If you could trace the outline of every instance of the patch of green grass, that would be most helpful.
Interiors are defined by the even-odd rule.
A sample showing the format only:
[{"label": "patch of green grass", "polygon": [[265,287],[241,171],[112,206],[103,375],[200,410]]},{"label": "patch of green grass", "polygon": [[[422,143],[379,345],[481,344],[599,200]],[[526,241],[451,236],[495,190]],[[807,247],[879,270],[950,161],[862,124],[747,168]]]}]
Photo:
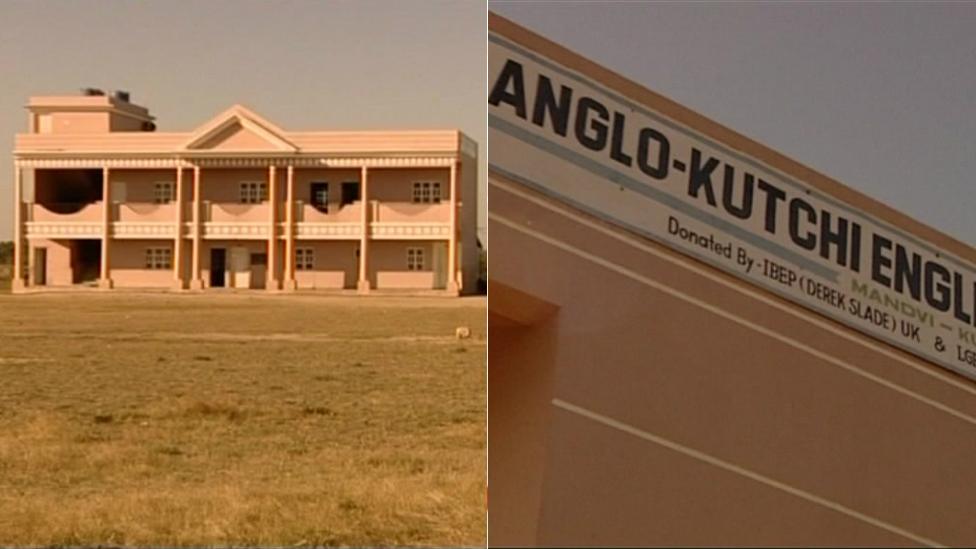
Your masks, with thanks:
[{"label": "patch of green grass", "polygon": [[[0,540],[14,545],[481,545],[485,539],[485,300],[288,296],[79,293],[0,297]],[[453,337],[456,326],[470,326],[473,338],[461,341]]]}]

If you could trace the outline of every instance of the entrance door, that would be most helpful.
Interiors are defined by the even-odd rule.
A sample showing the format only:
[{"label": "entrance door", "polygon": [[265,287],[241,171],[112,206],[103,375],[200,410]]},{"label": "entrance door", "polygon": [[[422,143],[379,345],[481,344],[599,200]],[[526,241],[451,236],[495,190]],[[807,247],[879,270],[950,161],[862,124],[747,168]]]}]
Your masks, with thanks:
[{"label": "entrance door", "polygon": [[234,288],[247,288],[251,287],[251,276],[250,253],[248,248],[235,246],[230,249],[230,268],[229,270],[231,278],[228,282],[228,286]]},{"label": "entrance door", "polygon": [[46,262],[47,248],[34,248],[34,262],[33,281],[33,285],[42,286],[46,285]]},{"label": "entrance door", "polygon": [[434,276],[433,289],[446,289],[447,273],[446,249],[447,243],[443,242],[434,242],[432,246],[433,250],[432,259],[432,268]]},{"label": "entrance door", "polygon": [[210,287],[225,287],[226,257],[226,249],[222,248],[212,248],[210,256]]},{"label": "entrance door", "polygon": [[254,253],[250,255],[250,265],[251,281],[250,288],[255,289],[264,289],[266,284],[267,264],[268,262],[267,253]]}]

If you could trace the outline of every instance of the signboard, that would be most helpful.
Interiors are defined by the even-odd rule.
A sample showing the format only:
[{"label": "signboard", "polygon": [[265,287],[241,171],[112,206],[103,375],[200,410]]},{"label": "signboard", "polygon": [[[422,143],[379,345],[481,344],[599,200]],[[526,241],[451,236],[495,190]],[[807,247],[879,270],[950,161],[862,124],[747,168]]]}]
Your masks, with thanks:
[{"label": "signboard", "polygon": [[836,321],[976,380],[976,270],[973,266],[896,227],[848,205],[791,176],[617,92],[588,77],[494,33],[489,33],[489,170],[702,261]]}]

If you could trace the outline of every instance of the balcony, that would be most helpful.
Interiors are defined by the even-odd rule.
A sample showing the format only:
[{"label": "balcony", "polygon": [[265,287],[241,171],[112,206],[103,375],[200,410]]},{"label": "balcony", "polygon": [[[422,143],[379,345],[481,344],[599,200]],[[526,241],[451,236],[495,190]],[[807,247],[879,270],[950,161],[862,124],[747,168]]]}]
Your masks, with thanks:
[{"label": "balcony", "polygon": [[174,222],[176,214],[176,204],[172,202],[168,203],[120,203],[116,202],[113,220],[124,223],[129,222]]},{"label": "balcony", "polygon": [[103,213],[102,201],[87,203],[50,203],[46,204],[30,203],[24,204],[25,230],[25,237],[30,238],[101,238]]},{"label": "balcony", "polygon": [[246,204],[227,202],[213,202],[204,200],[202,204],[201,220],[203,224],[202,238],[207,239],[224,239],[257,240],[267,239],[271,212],[271,202],[265,202],[254,204]]},{"label": "balcony", "polygon": [[450,203],[424,204],[396,202],[373,202],[374,210],[372,218],[372,222],[385,223],[450,223]]},{"label": "balcony", "polygon": [[301,201],[295,201],[296,222],[309,223],[361,223],[362,203],[357,201],[341,206],[334,204],[330,204],[330,208],[328,212],[324,212],[314,205],[305,203]]},{"label": "balcony", "polygon": [[53,203],[45,204],[27,203],[28,222],[74,222],[78,223],[89,222],[101,223],[102,218],[102,201],[87,203]]},{"label": "balcony", "polygon": [[[422,204],[370,201],[369,208],[370,219],[369,228],[371,238],[384,240],[442,240],[450,237],[450,203]],[[89,203],[25,204],[26,234],[28,238],[101,238],[103,222],[102,201]],[[269,237],[271,203],[245,204],[203,200],[201,206],[202,238],[209,239],[263,240]],[[177,203],[117,202],[112,204],[110,219],[113,239],[159,239],[176,237]],[[331,205],[329,212],[323,212],[311,204],[295,201],[295,234],[298,239],[339,240],[360,239],[362,232],[362,203],[357,201],[342,207]],[[192,236],[193,203],[184,203],[183,222],[183,237]],[[278,203],[278,236],[284,239],[285,204]]]},{"label": "balcony", "polygon": [[421,204],[415,203],[393,202],[388,203],[371,201],[372,212],[370,226],[370,232],[371,238],[384,240],[439,240],[449,238],[450,234],[450,203]]},{"label": "balcony", "polygon": [[177,205],[173,202],[165,203],[129,202],[123,203],[115,202],[112,214],[112,234],[115,239],[127,239],[173,238],[175,234],[175,220]]}]

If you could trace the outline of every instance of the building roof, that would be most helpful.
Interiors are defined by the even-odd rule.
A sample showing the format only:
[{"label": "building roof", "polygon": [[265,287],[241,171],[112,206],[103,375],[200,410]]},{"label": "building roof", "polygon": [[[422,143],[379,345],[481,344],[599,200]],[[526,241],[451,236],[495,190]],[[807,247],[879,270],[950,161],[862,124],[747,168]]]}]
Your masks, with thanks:
[{"label": "building roof", "polygon": [[[235,104],[192,131],[176,132],[121,131],[97,133],[40,133],[16,134],[14,152],[17,157],[107,155],[132,156],[156,155],[188,157],[262,154],[293,155],[363,154],[368,155],[459,154],[474,147],[474,142],[458,130],[326,131],[291,132],[284,130],[243,105]],[[113,98],[97,96],[71,98],[82,103],[97,101],[101,104]],[[44,98],[31,98],[30,107],[44,106]]]}]

